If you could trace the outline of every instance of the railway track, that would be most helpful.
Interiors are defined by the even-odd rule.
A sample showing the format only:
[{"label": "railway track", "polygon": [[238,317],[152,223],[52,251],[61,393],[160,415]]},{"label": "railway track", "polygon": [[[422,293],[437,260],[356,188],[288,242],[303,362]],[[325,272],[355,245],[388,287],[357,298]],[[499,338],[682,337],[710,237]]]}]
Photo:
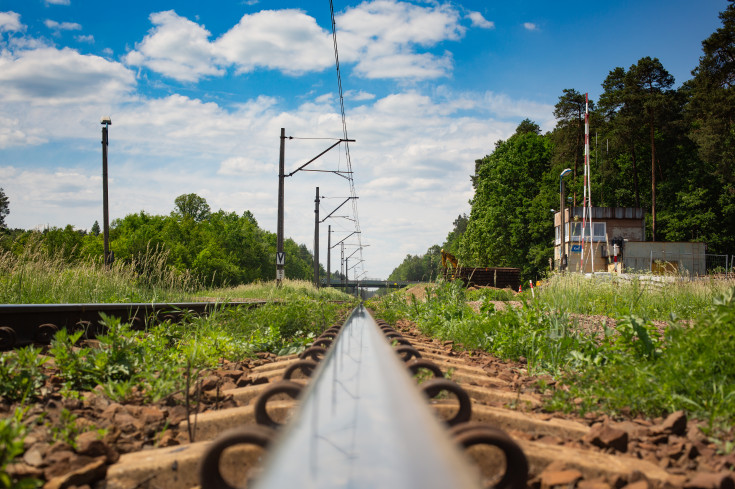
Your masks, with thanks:
[{"label": "railway track", "polygon": [[[333,326],[303,354],[280,357],[265,354],[237,384],[226,382],[228,372],[221,375],[216,394],[228,408],[193,414],[170,424],[171,430],[188,431],[194,442],[187,442],[183,436],[168,441],[117,457],[99,456],[86,466],[48,481],[48,488],[90,485],[103,479],[108,489],[196,487],[226,489],[254,477],[254,487],[478,487],[520,488],[639,489],[731,489],[733,481],[722,466],[711,466],[706,438],[696,436],[683,419],[613,421],[604,416],[570,419],[541,412],[541,399],[527,388],[522,365],[508,366],[486,355],[472,360],[449,345],[424,337],[406,325],[395,330],[382,321],[374,322],[365,309],[356,311],[343,327]],[[441,376],[411,387],[411,378],[395,365],[402,360],[423,378]],[[473,479],[473,469],[455,451],[464,445],[482,480]],[[130,415],[118,404],[111,419],[119,424]],[[379,350],[371,361],[363,350],[373,341]],[[431,404],[418,400],[420,389],[431,391]],[[369,403],[370,398],[382,396],[389,407]],[[443,381],[446,376],[462,389],[455,390]],[[453,394],[437,398],[436,393],[448,388]],[[421,414],[428,405],[437,416]],[[394,384],[385,394],[377,387]],[[465,392],[470,408],[460,402]],[[406,400],[397,401],[404,392],[410,394]],[[442,384],[432,390],[432,381]]]},{"label": "railway track", "polygon": [[115,316],[139,329],[143,329],[150,319],[178,321],[183,316],[189,314],[202,315],[223,307],[258,307],[267,301],[249,301],[247,302],[219,302],[141,303],[101,303],[79,304],[0,304],[0,351],[10,349],[32,343],[48,344],[56,332],[63,328],[72,331],[83,329],[87,337],[92,337],[104,330],[101,313],[110,316]]}]

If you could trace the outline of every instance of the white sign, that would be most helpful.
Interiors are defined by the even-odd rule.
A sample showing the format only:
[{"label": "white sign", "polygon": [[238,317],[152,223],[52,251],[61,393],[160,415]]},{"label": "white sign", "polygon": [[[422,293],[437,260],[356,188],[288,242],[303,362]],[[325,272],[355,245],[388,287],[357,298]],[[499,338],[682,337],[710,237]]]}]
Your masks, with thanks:
[{"label": "white sign", "polygon": [[276,272],[276,279],[279,280],[284,280],[285,278],[285,270],[281,269],[277,269]]},{"label": "white sign", "polygon": [[277,266],[284,266],[285,264],[285,252],[277,252],[277,256],[276,263]]}]

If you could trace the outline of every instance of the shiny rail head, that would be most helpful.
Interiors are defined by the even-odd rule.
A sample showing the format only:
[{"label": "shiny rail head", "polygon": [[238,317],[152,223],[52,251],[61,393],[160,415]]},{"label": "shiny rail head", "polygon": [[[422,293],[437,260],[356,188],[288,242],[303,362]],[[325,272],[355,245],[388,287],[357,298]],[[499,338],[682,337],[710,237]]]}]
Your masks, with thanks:
[{"label": "shiny rail head", "polygon": [[333,345],[314,373],[314,377],[301,396],[301,408],[279,435],[268,458],[262,475],[252,485],[257,489],[290,488],[407,488],[448,487],[460,489],[480,487],[480,479],[476,469],[467,461],[433,412],[403,364],[381,332],[373,318],[362,305],[351,314]]}]

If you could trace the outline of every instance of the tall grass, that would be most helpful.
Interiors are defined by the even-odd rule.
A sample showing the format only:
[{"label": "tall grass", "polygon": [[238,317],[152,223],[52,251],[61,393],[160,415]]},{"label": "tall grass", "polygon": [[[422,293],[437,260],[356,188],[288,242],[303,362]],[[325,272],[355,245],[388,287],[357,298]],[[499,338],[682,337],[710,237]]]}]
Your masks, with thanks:
[{"label": "tall grass", "polygon": [[[530,373],[547,372],[557,377],[558,382],[550,398],[549,407],[555,410],[571,411],[601,410],[612,413],[628,412],[656,416],[683,408],[707,423],[715,436],[725,436],[735,420],[735,324],[735,287],[725,288],[727,283],[680,284],[649,290],[641,284],[599,283],[575,277],[560,277],[552,281],[535,300],[521,294],[525,300],[521,308],[508,308],[499,312],[488,300],[477,314],[466,304],[467,294],[458,284],[446,283],[428,291],[425,302],[396,293],[371,304],[379,315],[391,323],[404,317],[413,320],[424,334],[463,344],[467,348],[479,348],[504,359],[527,360]],[[578,329],[567,312],[614,315],[618,321],[615,330],[605,330],[602,338]],[[661,335],[653,319],[672,315],[693,318],[684,324],[670,319],[666,333]]]},{"label": "tall grass", "polygon": [[275,282],[259,282],[228,288],[217,289],[200,292],[197,296],[204,297],[214,297],[225,300],[246,299],[279,300],[285,300],[309,298],[319,300],[334,300],[349,301],[355,299],[336,288],[326,287],[317,288],[310,282],[302,280],[293,280],[287,279],[282,281],[282,286],[277,286]]},{"label": "tall grass", "polygon": [[77,303],[100,302],[147,302],[184,300],[201,287],[199,283],[191,274],[177,271],[166,265],[166,253],[155,248],[129,262],[117,261],[110,267],[105,267],[101,259],[89,258],[69,261],[59,254],[50,254],[38,246],[27,246],[18,256],[10,251],[0,252],[0,303]]},{"label": "tall grass", "polygon": [[703,311],[710,307],[714,299],[735,285],[735,280],[709,279],[686,281],[656,282],[645,276],[625,280],[617,277],[595,278],[587,278],[578,274],[564,274],[551,277],[547,283],[536,291],[539,302],[555,310],[571,313],[617,317],[634,315],[653,320],[669,320],[673,317],[680,319],[694,319]]}]

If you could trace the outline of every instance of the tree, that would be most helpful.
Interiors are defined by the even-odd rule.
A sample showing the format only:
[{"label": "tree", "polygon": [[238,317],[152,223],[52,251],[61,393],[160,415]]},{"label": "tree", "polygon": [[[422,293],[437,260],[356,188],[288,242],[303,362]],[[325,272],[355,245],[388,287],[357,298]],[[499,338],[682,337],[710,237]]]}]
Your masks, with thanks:
[{"label": "tree", "polygon": [[637,161],[637,148],[639,144],[645,145],[641,129],[646,128],[648,133],[647,142],[651,157],[651,209],[652,239],[656,240],[656,180],[658,160],[656,151],[657,147],[657,138],[668,122],[665,115],[672,110],[675,101],[674,92],[670,89],[674,83],[674,77],[668,73],[657,58],[643,57],[627,71],[619,67],[611,71],[603,83],[604,92],[600,98],[600,106],[605,115],[605,119],[610,125],[612,133],[617,135],[629,149],[631,158],[636,207],[641,207],[641,202]]},{"label": "tree", "polygon": [[735,246],[735,116],[735,33],[735,1],[731,0],[725,10],[718,15],[723,25],[702,42],[703,54],[700,58],[698,66],[691,72],[694,78],[685,84],[684,88],[690,97],[686,109],[686,118],[689,129],[689,137],[697,144],[698,153],[709,173],[707,181],[712,185],[711,191],[715,201],[713,207],[716,211],[718,224],[707,238],[711,250],[722,253],[731,252]]},{"label": "tree", "polygon": [[529,133],[532,133],[537,135],[541,133],[541,129],[539,125],[527,118],[518,124],[515,134],[518,135]]},{"label": "tree", "polygon": [[[546,268],[548,259],[552,254],[553,222],[549,215],[549,208],[555,204],[558,194],[554,194],[554,179],[550,170],[551,145],[550,138],[531,132],[514,135],[506,141],[500,141],[492,153],[476,163],[477,172],[474,176],[475,190],[469,220],[460,244],[459,258],[469,266],[508,266],[521,268],[524,277],[532,278]],[[542,192],[542,187],[549,187],[549,192]]]},{"label": "tree", "polygon": [[[554,166],[560,169],[569,166],[569,161],[573,162],[573,177],[572,181],[573,195],[573,206],[577,205],[577,183],[578,168],[583,161],[584,139],[585,132],[584,121],[586,102],[585,95],[578,92],[574,89],[564,89],[554,109],[554,115],[557,120],[557,124],[552,136],[555,145],[554,158]],[[590,110],[594,110],[594,103],[590,102]]]},{"label": "tree", "polygon": [[100,234],[100,227],[98,221],[95,220],[95,221],[92,226],[90,231],[92,235],[97,236]]},{"label": "tree", "polygon": [[5,194],[3,188],[0,188],[0,229],[4,228],[6,227],[4,219],[9,213],[9,199]]},{"label": "tree", "polygon": [[727,9],[719,14],[723,26],[702,42],[703,52],[698,65],[692,72],[693,78],[688,84],[691,89],[691,99],[688,111],[692,129],[689,136],[698,143],[700,154],[704,160],[716,163],[716,172],[731,184],[735,184],[735,108],[735,1],[731,0]]},{"label": "tree", "polygon": [[637,64],[630,67],[629,74],[632,78],[636,91],[643,99],[642,105],[647,115],[649,129],[651,160],[651,188],[652,240],[656,241],[656,151],[655,136],[657,124],[657,116],[664,108],[667,102],[667,96],[674,82],[674,77],[668,73],[657,58],[646,57],[639,60]]},{"label": "tree", "polygon": [[189,194],[183,194],[175,198],[176,214],[183,218],[190,218],[197,222],[203,221],[209,218],[211,212],[207,200],[193,193]]},{"label": "tree", "polygon": [[[599,107],[603,121],[607,123],[608,133],[619,146],[627,148],[629,160],[622,158],[618,161],[621,173],[628,173],[633,184],[634,198],[634,207],[641,207],[637,149],[640,133],[640,129],[643,125],[642,115],[643,111],[635,97],[625,69],[620,66],[610,71],[602,85],[604,91],[599,100]],[[616,205],[626,205],[625,199],[616,199]],[[628,164],[630,164],[630,170],[626,172]]]}]

